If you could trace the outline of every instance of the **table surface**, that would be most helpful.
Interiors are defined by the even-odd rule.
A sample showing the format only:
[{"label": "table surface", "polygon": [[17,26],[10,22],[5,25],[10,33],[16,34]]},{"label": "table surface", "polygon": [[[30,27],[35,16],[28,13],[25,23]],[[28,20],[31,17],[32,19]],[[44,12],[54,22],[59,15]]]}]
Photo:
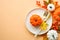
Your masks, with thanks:
[{"label": "table surface", "polygon": [[[24,22],[25,20],[25,18],[29,11],[35,8],[39,8],[37,7],[35,2],[37,1],[35,0],[0,0],[0,40],[35,40],[33,39],[38,40],[43,40],[43,36],[45,35],[38,36],[36,39],[33,34],[28,31],[26,27]],[[60,38],[58,38],[58,40],[60,40]],[[60,37],[60,34],[58,34],[59,36]]]}]

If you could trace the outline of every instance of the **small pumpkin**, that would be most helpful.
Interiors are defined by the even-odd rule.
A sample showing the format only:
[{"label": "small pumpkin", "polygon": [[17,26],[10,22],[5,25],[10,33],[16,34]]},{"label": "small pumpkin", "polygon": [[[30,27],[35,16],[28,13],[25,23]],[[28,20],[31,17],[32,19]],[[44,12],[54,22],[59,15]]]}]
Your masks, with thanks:
[{"label": "small pumpkin", "polygon": [[47,34],[47,36],[48,40],[57,40],[58,36],[58,35],[57,31],[53,30],[50,30]]},{"label": "small pumpkin", "polygon": [[34,26],[39,26],[42,22],[42,20],[40,16],[35,14],[31,16],[30,19],[30,23]]}]

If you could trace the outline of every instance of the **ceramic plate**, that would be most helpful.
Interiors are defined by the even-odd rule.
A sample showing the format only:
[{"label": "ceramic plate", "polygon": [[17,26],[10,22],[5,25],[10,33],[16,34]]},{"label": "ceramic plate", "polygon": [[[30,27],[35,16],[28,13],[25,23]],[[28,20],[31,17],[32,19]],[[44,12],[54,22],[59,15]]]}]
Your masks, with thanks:
[{"label": "ceramic plate", "polygon": [[[31,25],[31,23],[30,23],[30,18],[33,14],[36,14],[39,15],[43,19],[43,15],[46,10],[42,8],[37,8],[30,11],[29,13],[27,14],[27,16],[26,16],[26,20],[25,20],[26,27],[31,33],[36,34],[38,33],[38,35],[42,35],[42,34],[45,34],[47,31],[49,31],[49,29],[51,28],[51,25],[52,25],[52,16],[50,16],[50,18],[47,21],[46,23],[48,24],[48,26],[46,30],[41,31],[39,27],[35,27]],[[38,32],[39,32],[39,33]]]}]

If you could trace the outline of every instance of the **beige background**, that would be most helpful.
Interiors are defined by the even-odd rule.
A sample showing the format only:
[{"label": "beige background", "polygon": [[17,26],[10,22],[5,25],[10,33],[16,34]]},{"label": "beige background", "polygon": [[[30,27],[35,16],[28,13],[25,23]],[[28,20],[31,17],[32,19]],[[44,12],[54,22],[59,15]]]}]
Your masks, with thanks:
[{"label": "beige background", "polygon": [[[37,8],[36,3],[35,5],[36,0],[0,0],[0,40],[34,40],[35,39],[33,34],[29,32],[26,28],[24,23],[25,19],[26,16],[29,11],[35,8]],[[43,36],[38,36],[36,40],[43,40]],[[60,35],[59,34],[59,36],[60,36]],[[60,39],[60,38],[59,37],[59,39]]]}]

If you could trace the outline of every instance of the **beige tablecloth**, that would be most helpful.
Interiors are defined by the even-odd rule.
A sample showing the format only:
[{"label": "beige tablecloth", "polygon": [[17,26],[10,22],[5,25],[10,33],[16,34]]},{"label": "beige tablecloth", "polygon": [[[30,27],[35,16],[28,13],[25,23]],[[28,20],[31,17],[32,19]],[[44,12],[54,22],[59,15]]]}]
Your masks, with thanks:
[{"label": "beige tablecloth", "polygon": [[[35,8],[37,8],[36,3],[35,5],[36,0],[0,0],[0,40],[35,40],[33,39],[38,40],[43,40],[43,36],[39,36],[36,38],[34,38],[34,35],[28,31],[26,27],[24,22],[25,20],[25,18],[29,11]],[[58,40],[60,40],[60,38],[58,38]],[[60,37],[60,33],[59,36]]]}]

